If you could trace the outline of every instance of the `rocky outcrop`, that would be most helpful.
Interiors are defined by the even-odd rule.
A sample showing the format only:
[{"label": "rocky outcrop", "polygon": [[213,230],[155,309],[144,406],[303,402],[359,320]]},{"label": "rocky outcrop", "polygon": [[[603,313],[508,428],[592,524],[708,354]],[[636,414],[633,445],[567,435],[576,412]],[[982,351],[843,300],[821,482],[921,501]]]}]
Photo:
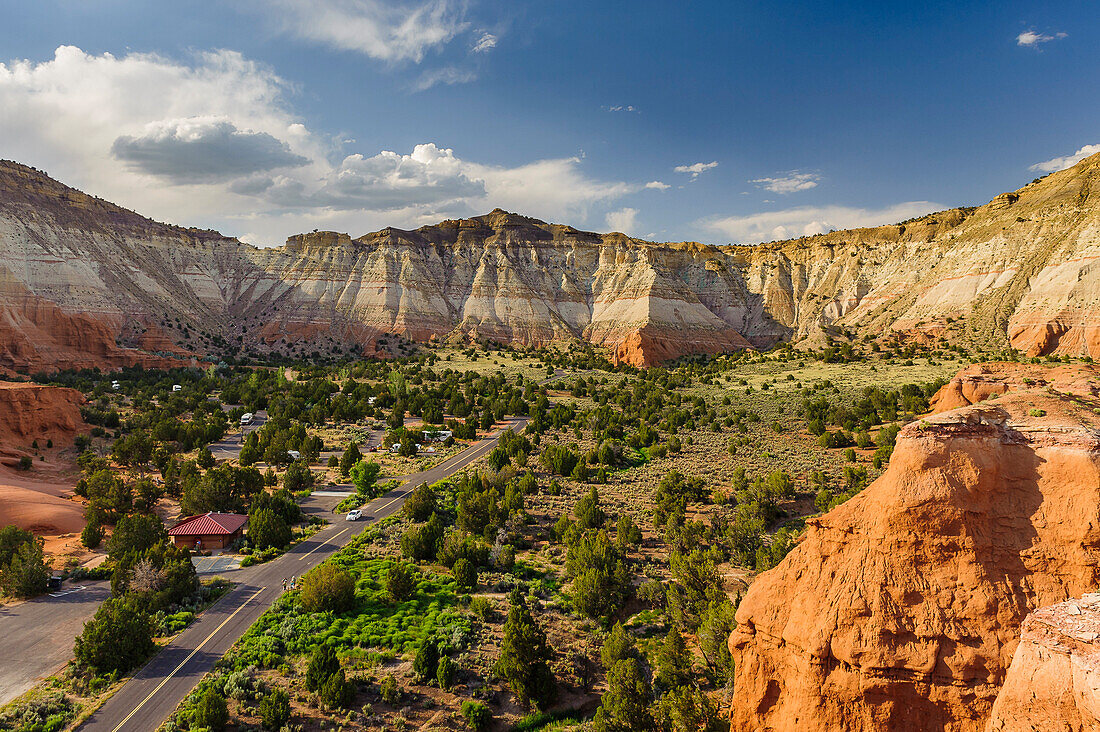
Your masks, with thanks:
[{"label": "rocky outcrop", "polygon": [[374,353],[379,336],[396,333],[413,340],[477,338],[534,346],[575,338],[605,346],[621,361],[643,366],[687,354],[769,346],[782,339],[819,343],[829,331],[926,341],[944,339],[985,347],[1013,346],[1028,353],[1100,354],[1100,191],[1096,190],[1100,154],[977,208],[947,210],[896,225],[852,230],[756,246],[716,247],[694,243],[656,244],[617,234],[596,234],[500,211],[408,231],[391,228],[356,238],[335,231],[293,235],[282,248],[260,250],[214,232],[163,225],[61,185],[33,168],[0,162],[0,369],[79,366],[86,360],[114,366],[142,359],[228,353]]},{"label": "rocky outcrop", "polygon": [[1080,598],[1040,609],[1030,614],[1022,624],[1021,637],[1003,686],[994,704],[988,732],[1084,732],[1100,729],[1100,594],[1092,593]]},{"label": "rocky outcrop", "polygon": [[[820,518],[810,520],[798,546],[778,566],[756,578],[737,611],[738,627],[729,640],[736,668],[731,716],[734,730],[984,730],[1017,645],[1020,624],[1030,611],[1094,589],[1100,579],[1100,438],[1096,382],[1100,372],[1090,367],[1030,367],[1007,367],[1004,383],[992,389],[996,368],[982,374],[967,370],[936,399],[987,397],[977,403],[928,417],[903,427],[887,472],[860,494]],[[980,376],[985,385],[980,390],[966,385]]]},{"label": "rocky outcrop", "polygon": [[34,384],[0,381],[0,443],[7,448],[29,448],[36,439],[43,448],[47,440],[58,442],[71,442],[75,434],[88,429],[81,416],[80,407],[84,402],[83,394],[74,389]]}]

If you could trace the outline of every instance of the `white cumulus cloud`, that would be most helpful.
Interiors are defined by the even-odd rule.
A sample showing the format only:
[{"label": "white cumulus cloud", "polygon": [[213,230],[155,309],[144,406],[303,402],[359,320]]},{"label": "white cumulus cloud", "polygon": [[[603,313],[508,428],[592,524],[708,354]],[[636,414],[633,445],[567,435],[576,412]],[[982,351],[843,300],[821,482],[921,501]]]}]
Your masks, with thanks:
[{"label": "white cumulus cloud", "polygon": [[644,186],[645,189],[663,190],[667,190],[671,187],[670,185],[658,180],[654,180],[646,183]]},{"label": "white cumulus cloud", "polygon": [[703,172],[714,168],[718,166],[718,161],[713,161],[708,163],[700,162],[691,164],[679,165],[674,168],[674,172],[681,173],[690,173],[693,179]]},{"label": "white cumulus cloud", "polygon": [[1068,34],[1064,32],[1058,32],[1051,34],[1046,34],[1038,32],[1034,30],[1029,30],[1019,34],[1016,39],[1018,46],[1025,47],[1033,47],[1056,40],[1060,40],[1066,38]]},{"label": "white cumulus cloud", "polygon": [[1058,157],[1037,163],[1029,167],[1030,170],[1040,172],[1048,173],[1062,170],[1071,167],[1083,159],[1095,154],[1100,153],[1100,144],[1089,144],[1081,147],[1074,154]]},{"label": "white cumulus cloud", "polygon": [[635,230],[638,211],[636,208],[625,207],[618,210],[608,212],[606,215],[606,221],[609,228],[613,231],[629,234],[633,234]]},{"label": "white cumulus cloud", "polygon": [[796,170],[779,176],[755,179],[749,181],[759,187],[778,194],[786,194],[811,189],[817,186],[821,177],[818,173],[802,172]]},{"label": "white cumulus cloud", "polygon": [[742,216],[713,217],[696,223],[714,232],[725,236],[735,243],[750,243],[779,240],[825,233],[833,230],[875,226],[897,222],[946,208],[939,204],[926,201],[911,201],[877,209],[872,209],[840,206],[800,207],[771,212],[764,212]]},{"label": "white cumulus cloud", "polygon": [[591,178],[579,156],[532,160],[509,167],[468,160],[444,145],[426,141],[409,151],[344,150],[354,143],[308,128],[292,107],[292,89],[269,68],[228,50],[197,54],[187,63],[152,54],[95,55],[64,45],[49,60],[0,63],[0,155],[41,168],[59,180],[163,221],[214,227],[270,244],[280,244],[287,235],[318,227],[360,232],[389,225],[406,226],[481,213],[498,206],[547,219],[583,223],[591,208],[607,209],[616,199],[642,189],[642,185]]}]

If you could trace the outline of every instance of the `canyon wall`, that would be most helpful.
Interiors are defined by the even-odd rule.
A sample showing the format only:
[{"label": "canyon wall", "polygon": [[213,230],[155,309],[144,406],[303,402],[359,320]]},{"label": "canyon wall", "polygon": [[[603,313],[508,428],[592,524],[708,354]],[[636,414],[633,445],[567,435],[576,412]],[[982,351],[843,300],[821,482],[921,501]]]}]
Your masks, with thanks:
[{"label": "canyon wall", "polygon": [[942,408],[961,401],[966,404],[903,427],[887,472],[861,493],[819,519],[811,519],[797,547],[777,567],[757,577],[737,610],[738,627],[729,640],[736,668],[731,716],[734,730],[984,730],[1018,644],[1021,623],[1030,611],[1094,590],[1100,577],[1100,426],[1096,368],[1063,366],[1055,368],[986,365],[967,369],[936,398]]},{"label": "canyon wall", "polygon": [[1097,184],[1100,154],[981,206],[940,212],[901,224],[837,232],[764,245],[716,247],[694,243],[656,244],[617,234],[596,234],[500,211],[407,231],[392,228],[353,239],[348,234],[317,232],[292,236],[283,247],[261,250],[215,232],[164,225],[62,185],[39,171],[14,163],[0,162],[0,368],[24,369],[143,364],[236,352],[308,354],[375,353],[380,336],[396,333],[413,340],[488,338],[515,344],[536,345],[578,339],[609,347],[616,359],[642,366],[687,354],[769,346],[783,339],[819,343],[826,332],[946,339],[988,349],[1011,345],[1031,354],[1060,353],[1100,356],[1100,210]]}]

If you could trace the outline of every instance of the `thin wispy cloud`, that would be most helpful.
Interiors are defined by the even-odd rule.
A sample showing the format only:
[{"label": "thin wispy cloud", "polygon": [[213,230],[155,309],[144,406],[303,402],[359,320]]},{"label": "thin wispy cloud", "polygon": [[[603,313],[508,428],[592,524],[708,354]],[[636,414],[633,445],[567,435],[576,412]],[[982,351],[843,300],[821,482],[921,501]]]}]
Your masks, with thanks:
[{"label": "thin wispy cloud", "polygon": [[714,217],[697,222],[701,227],[727,237],[735,243],[751,243],[780,240],[826,233],[833,230],[884,225],[897,222],[947,208],[941,204],[925,201],[913,201],[875,209],[840,206],[804,207],[739,216]]},{"label": "thin wispy cloud", "polygon": [[487,32],[482,34],[474,45],[471,50],[474,53],[483,53],[495,48],[498,42],[498,36]]},{"label": "thin wispy cloud", "polygon": [[718,161],[714,161],[707,163],[703,162],[699,162],[691,164],[679,165],[674,168],[674,172],[686,174],[690,174],[692,179],[696,178],[702,173],[718,166]]},{"label": "thin wispy cloud", "polygon": [[1058,32],[1050,34],[1045,34],[1032,29],[1019,34],[1016,39],[1018,46],[1025,47],[1035,47],[1049,42],[1066,38],[1068,34],[1064,32]]},{"label": "thin wispy cloud", "polygon": [[796,170],[779,176],[754,179],[750,181],[756,186],[777,194],[787,194],[811,189],[817,186],[821,178],[820,174],[809,172],[801,172]]},{"label": "thin wispy cloud", "polygon": [[477,80],[477,73],[471,70],[463,69],[451,66],[428,70],[422,73],[415,82],[414,87],[417,91],[423,91],[439,85],[452,85],[468,83]]},{"label": "thin wispy cloud", "polygon": [[605,109],[610,112],[640,113],[639,109],[633,105],[613,105],[611,106],[606,106]]},{"label": "thin wispy cloud", "polygon": [[428,52],[440,49],[469,27],[465,17],[466,3],[460,0],[269,0],[263,3],[253,0],[247,6],[275,25],[276,30],[286,35],[321,44],[339,50],[360,53],[374,59],[390,62],[421,62]]},{"label": "thin wispy cloud", "polygon": [[1085,158],[1095,154],[1100,153],[1100,144],[1090,144],[1079,148],[1074,154],[1057,157],[1031,165],[1029,169],[1033,171],[1047,173],[1059,171],[1071,167]]}]

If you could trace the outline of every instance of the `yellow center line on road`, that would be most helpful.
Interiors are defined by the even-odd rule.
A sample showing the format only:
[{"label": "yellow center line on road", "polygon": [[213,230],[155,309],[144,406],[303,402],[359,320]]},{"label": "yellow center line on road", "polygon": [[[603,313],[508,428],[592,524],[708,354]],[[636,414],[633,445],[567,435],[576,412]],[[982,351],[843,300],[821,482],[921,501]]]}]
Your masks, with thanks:
[{"label": "yellow center line on road", "polygon": [[[298,558],[300,562],[316,551],[324,546],[330,540],[326,539],[311,550],[305,554],[302,555]],[[333,539],[337,538],[348,531],[348,529],[344,529],[330,538]]]},{"label": "yellow center line on road", "polygon": [[381,506],[371,510],[372,513],[376,513],[387,507],[396,501],[402,499],[408,495],[408,491],[400,495],[395,497],[389,501],[385,504]]},{"label": "yellow center line on road", "polygon": [[157,687],[144,698],[111,732],[117,732],[157,693],[161,690],[170,679],[181,670],[184,665],[202,649],[204,645],[208,642],[238,613],[267,587],[261,587],[218,625],[216,629],[209,634],[183,661],[159,683]]}]

